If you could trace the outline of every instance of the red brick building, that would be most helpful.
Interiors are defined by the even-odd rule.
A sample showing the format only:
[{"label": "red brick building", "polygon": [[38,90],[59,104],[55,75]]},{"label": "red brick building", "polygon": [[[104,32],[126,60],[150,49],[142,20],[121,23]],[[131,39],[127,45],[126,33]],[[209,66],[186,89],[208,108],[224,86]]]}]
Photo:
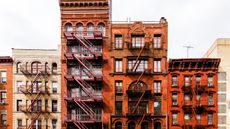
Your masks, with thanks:
[{"label": "red brick building", "polygon": [[169,119],[168,124],[170,129],[179,129],[183,128],[190,129],[194,128],[199,129],[216,129],[218,121],[217,114],[217,100],[218,102],[217,96],[218,82],[217,84],[218,79],[217,75],[219,63],[220,63],[220,59],[211,59],[200,58],[198,59],[173,59],[169,60],[169,66],[168,70],[169,72],[168,76],[169,80],[168,87],[168,109]]},{"label": "red brick building", "polygon": [[110,49],[108,59],[108,63],[104,64],[104,78],[106,90],[102,92],[108,97],[104,98],[106,107],[105,110],[105,116],[110,115],[110,128],[115,129],[146,129],[150,128],[161,129],[166,129],[167,99],[166,101],[167,87],[167,19],[161,18],[159,22],[151,22],[147,23],[143,22],[116,23],[112,23],[112,31]]},{"label": "red brick building", "polygon": [[60,0],[61,14],[61,40],[62,80],[62,128],[73,129],[77,128],[82,129],[90,128],[99,129],[104,128],[108,122],[107,118],[103,116],[104,112],[103,108],[106,100],[102,99],[107,97],[102,93],[104,86],[103,75],[104,77],[103,68],[103,59],[107,57],[108,51],[110,31],[109,30],[109,16],[110,12],[109,7],[109,2],[106,0]]},{"label": "red brick building", "polygon": [[12,129],[12,106],[13,108],[12,101],[13,90],[12,81],[12,71],[13,61],[11,57],[7,56],[1,56],[0,59],[0,128],[8,129]]}]

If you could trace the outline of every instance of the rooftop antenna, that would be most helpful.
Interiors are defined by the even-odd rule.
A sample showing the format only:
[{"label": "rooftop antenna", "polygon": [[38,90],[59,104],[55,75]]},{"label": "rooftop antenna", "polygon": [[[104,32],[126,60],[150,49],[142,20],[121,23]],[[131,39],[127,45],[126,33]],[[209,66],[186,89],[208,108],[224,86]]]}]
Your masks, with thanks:
[{"label": "rooftop antenna", "polygon": [[194,48],[190,45],[185,45],[187,46],[182,46],[185,47],[187,50],[187,59],[189,56],[189,49]]}]

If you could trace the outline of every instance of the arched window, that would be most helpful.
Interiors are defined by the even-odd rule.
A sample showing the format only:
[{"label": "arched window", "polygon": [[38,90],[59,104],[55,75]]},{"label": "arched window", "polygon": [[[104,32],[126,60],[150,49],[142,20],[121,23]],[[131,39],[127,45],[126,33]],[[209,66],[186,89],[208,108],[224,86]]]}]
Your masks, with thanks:
[{"label": "arched window", "polygon": [[128,125],[128,129],[135,129],[135,123],[134,122],[130,122]]},{"label": "arched window", "polygon": [[90,24],[87,24],[87,36],[93,36],[94,26],[92,23],[88,23]]},{"label": "arched window", "polygon": [[142,122],[141,127],[141,129],[148,129],[148,122]]},{"label": "arched window", "polygon": [[37,62],[33,62],[31,65],[31,70],[32,74],[37,74],[40,69],[41,66],[39,65],[42,63],[35,61]]},{"label": "arched window", "polygon": [[144,82],[140,81],[138,82],[134,81],[136,82],[131,83],[129,87],[129,90],[136,91],[138,92],[147,90],[147,86]]},{"label": "arched window", "polygon": [[120,122],[116,122],[115,127],[115,129],[122,129],[122,123]]},{"label": "arched window", "polygon": [[52,63],[52,73],[56,73],[57,67],[57,63]]},{"label": "arched window", "polygon": [[20,62],[19,61],[16,65],[16,73],[19,73],[21,68],[22,63]]},{"label": "arched window", "polygon": [[154,125],[154,129],[161,129],[161,123],[159,122],[155,122]]},{"label": "arched window", "polygon": [[45,63],[45,69],[44,67],[45,72],[47,72],[49,67],[48,66],[48,62]]},{"label": "arched window", "polygon": [[65,31],[68,32],[69,32],[73,31],[73,28],[71,23],[66,23],[65,26]]},{"label": "arched window", "polygon": [[99,23],[98,26],[98,31],[101,31],[102,35],[105,36],[105,27],[104,23]]},{"label": "arched window", "polygon": [[78,23],[76,26],[76,30],[77,34],[82,35],[84,28],[83,29],[83,24],[82,23]]}]

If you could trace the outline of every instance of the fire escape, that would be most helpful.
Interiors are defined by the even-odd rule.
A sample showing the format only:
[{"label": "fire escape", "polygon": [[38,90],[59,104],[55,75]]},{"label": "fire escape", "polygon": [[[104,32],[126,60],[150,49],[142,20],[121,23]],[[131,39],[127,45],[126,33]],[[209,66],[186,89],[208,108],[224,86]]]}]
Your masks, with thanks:
[{"label": "fire escape", "polygon": [[[138,89],[129,89],[126,91],[129,96],[129,99],[133,99],[135,103],[129,110],[127,114],[127,116],[133,117],[137,117],[138,119],[137,127],[140,127],[142,122],[145,118],[145,117],[150,115],[148,113],[144,108],[143,110],[140,106],[141,101],[146,101],[145,97],[151,94],[151,90],[150,89],[149,91],[147,86],[145,90],[145,87],[143,90],[142,88]],[[133,64],[131,68],[132,69],[127,69],[127,74],[140,74],[136,82],[134,82],[137,87],[141,84],[141,81],[144,74],[148,74],[151,72],[147,69],[143,68],[143,71],[140,72],[138,71],[137,70],[141,62],[141,59],[140,59],[145,49],[148,49],[149,45],[148,43],[144,43],[144,45],[143,46],[139,48],[140,47],[133,47],[132,43],[130,43],[128,47],[131,50],[135,49],[139,49],[141,51],[139,51],[134,63]],[[148,103],[148,100],[147,101]]]},{"label": "fire escape", "polygon": [[36,81],[37,82],[40,79],[44,78],[50,74],[50,70],[48,66],[45,65],[45,66],[39,64],[36,68],[36,72],[31,69],[26,66],[28,65],[23,66],[23,64],[20,68],[20,71],[26,76],[29,78],[31,78],[31,84],[26,84],[25,86],[21,86],[20,89],[20,91],[31,98],[31,103],[29,104],[26,103],[26,105],[20,105],[20,110],[24,113],[31,117],[31,122],[29,125],[25,125],[27,126],[26,129],[41,128],[41,125],[37,125],[37,128],[35,124],[39,117],[43,114],[51,113],[50,112],[50,111],[47,104],[45,107],[42,107],[42,103],[40,103],[38,104],[39,99],[43,96],[48,95],[50,95],[49,91],[48,86],[44,85],[37,85]]},{"label": "fire escape", "polygon": [[[81,35],[72,33],[65,32],[65,36],[68,42],[72,42],[74,45],[69,46],[67,43],[68,48],[74,47],[78,50],[74,52],[67,49],[64,54],[68,65],[68,62],[73,62],[78,64],[78,73],[71,71],[69,66],[68,71],[65,77],[67,84],[68,93],[66,93],[65,99],[67,102],[67,107],[72,105],[80,108],[83,114],[74,114],[68,113],[67,116],[66,123],[69,128],[69,126],[73,127],[74,126],[80,129],[88,129],[90,125],[95,124],[99,125],[103,128],[102,118],[102,114],[96,113],[94,109],[94,105],[102,105],[103,100],[101,95],[97,95],[94,86],[97,84],[101,84],[102,78],[102,74],[100,74],[103,68],[99,68],[99,74],[97,69],[96,71],[93,62],[98,62],[102,61],[102,50],[101,50],[103,41],[101,32],[94,32],[90,37],[82,33]],[[77,86],[84,92],[85,96],[75,96],[71,95],[70,90],[72,87],[68,87],[68,83]],[[96,42],[101,45],[94,46],[94,44]],[[99,110],[102,110],[101,106]]]}]

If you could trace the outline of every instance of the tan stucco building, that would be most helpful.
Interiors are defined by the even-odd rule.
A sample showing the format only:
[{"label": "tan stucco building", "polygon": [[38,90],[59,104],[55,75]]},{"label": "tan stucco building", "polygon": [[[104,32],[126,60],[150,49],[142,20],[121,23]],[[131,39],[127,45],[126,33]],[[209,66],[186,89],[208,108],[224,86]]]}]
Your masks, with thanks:
[{"label": "tan stucco building", "polygon": [[61,126],[61,100],[60,96],[61,92],[60,79],[61,74],[59,50],[55,49],[12,49],[12,57],[14,61],[13,66],[13,104],[14,102],[13,109],[13,129],[24,129],[28,128],[45,129],[59,129]]},{"label": "tan stucco building", "polygon": [[229,105],[230,99],[230,62],[229,58],[230,52],[230,38],[220,38],[218,39],[217,39],[206,53],[205,53],[204,57],[207,58],[221,58],[221,62],[219,67],[218,84],[218,125],[218,129],[229,129],[230,127],[230,109]]}]

